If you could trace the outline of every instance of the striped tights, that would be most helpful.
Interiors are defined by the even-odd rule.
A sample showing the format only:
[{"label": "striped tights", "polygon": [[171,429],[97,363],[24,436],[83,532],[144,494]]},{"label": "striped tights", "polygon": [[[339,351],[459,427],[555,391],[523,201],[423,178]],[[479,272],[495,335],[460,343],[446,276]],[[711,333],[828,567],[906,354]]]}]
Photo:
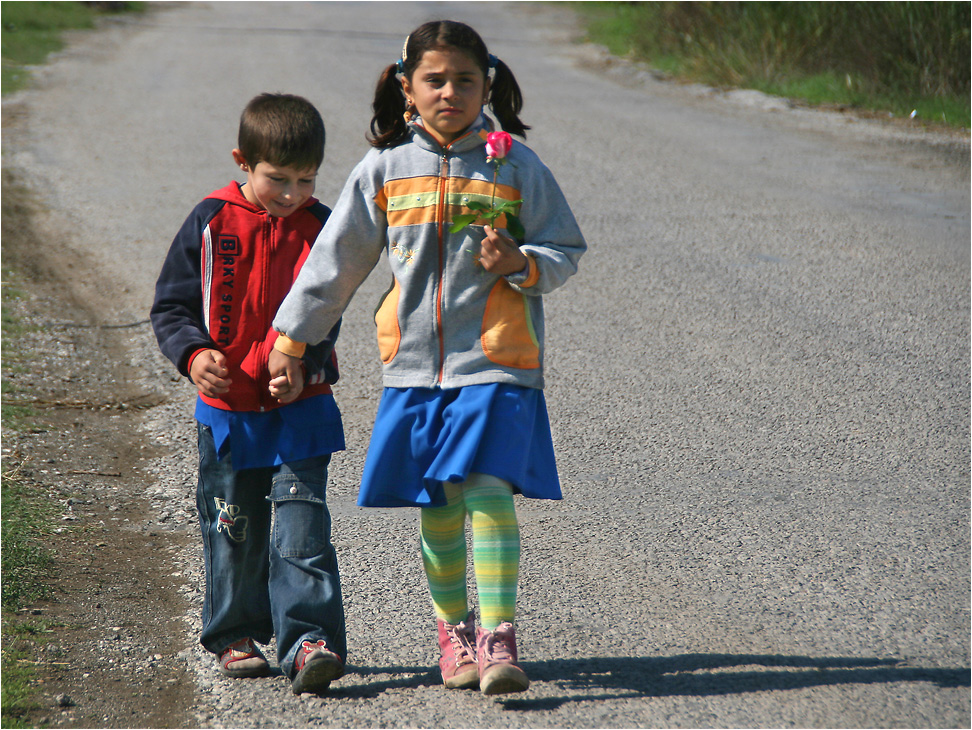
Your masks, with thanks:
[{"label": "striped tights", "polygon": [[503,622],[514,620],[520,552],[520,540],[511,484],[489,475],[473,473],[462,484],[444,483],[448,505],[421,509],[421,546],[423,561],[437,618],[451,624],[457,624],[466,619],[468,612],[466,576],[467,552],[465,529],[466,514],[471,516],[474,568],[478,593],[481,625],[491,631]]}]

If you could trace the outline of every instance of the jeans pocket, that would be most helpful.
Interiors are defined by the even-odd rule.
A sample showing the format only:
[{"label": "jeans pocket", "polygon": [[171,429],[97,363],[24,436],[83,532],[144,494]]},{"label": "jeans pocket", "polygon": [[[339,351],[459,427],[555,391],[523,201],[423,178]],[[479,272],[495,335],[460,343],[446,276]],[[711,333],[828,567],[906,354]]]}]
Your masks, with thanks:
[{"label": "jeans pocket", "polygon": [[330,540],[330,517],[323,498],[323,483],[319,493],[291,473],[275,476],[269,500],[273,503],[273,541],[276,549],[283,558],[311,558],[323,553]]}]

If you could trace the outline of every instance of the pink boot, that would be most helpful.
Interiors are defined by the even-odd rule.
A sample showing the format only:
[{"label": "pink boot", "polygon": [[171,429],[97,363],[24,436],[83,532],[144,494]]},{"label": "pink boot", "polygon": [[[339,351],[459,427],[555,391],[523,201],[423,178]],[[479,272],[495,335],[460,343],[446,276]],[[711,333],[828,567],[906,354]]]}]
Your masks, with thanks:
[{"label": "pink boot", "polygon": [[503,622],[492,633],[480,627],[476,633],[480,688],[483,694],[491,695],[525,691],[529,686],[529,680],[524,672],[517,664],[517,651],[514,627],[510,622]]},{"label": "pink boot", "polygon": [[465,620],[456,625],[449,624],[437,619],[439,644],[441,655],[439,664],[444,684],[449,689],[475,687],[479,681],[479,673],[476,661],[476,652],[474,647],[476,639],[475,617],[472,611]]}]

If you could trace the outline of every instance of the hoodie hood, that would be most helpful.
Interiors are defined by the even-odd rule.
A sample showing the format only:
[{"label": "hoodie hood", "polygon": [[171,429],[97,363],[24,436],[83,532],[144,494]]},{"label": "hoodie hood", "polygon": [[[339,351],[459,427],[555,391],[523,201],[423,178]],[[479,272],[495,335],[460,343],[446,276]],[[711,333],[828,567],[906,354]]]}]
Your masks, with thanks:
[{"label": "hoodie hood", "polygon": [[[209,194],[206,199],[215,199],[230,203],[244,208],[256,214],[267,214],[266,210],[250,202],[244,195],[242,190],[243,184],[233,181],[226,186]],[[309,207],[318,202],[316,198],[312,196],[296,210],[300,210]]]},{"label": "hoodie hood", "polygon": [[444,148],[440,143],[425,127],[420,116],[414,116],[407,125],[412,131],[412,140],[420,147],[438,153],[445,149],[451,152],[459,153],[464,152],[485,144],[487,134],[495,129],[495,125],[492,119],[481,113],[476,121],[467,129],[465,133]]}]

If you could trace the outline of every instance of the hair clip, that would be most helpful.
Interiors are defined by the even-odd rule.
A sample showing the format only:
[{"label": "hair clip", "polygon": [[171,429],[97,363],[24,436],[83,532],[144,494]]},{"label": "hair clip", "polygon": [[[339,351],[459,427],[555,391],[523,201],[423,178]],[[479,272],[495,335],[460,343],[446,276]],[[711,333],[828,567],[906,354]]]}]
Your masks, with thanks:
[{"label": "hair clip", "polygon": [[498,62],[498,58],[492,54],[488,54],[488,63],[490,68],[496,68]]},{"label": "hair clip", "polygon": [[401,58],[396,61],[397,72],[404,74],[405,72],[405,63],[407,59],[407,45],[411,35],[407,36],[403,45],[402,51]]}]

